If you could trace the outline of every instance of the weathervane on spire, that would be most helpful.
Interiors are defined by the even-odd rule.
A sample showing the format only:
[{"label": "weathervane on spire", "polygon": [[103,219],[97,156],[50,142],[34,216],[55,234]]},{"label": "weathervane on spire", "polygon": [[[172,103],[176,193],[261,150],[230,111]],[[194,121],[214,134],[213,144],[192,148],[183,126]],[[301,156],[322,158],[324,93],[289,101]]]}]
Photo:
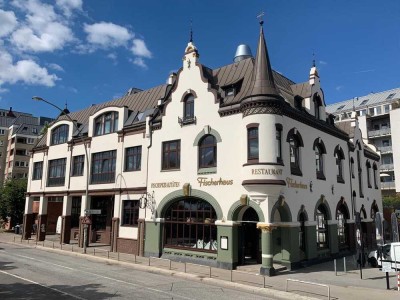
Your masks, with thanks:
[{"label": "weathervane on spire", "polygon": [[315,54],[314,49],[312,54],[313,58],[313,62],[312,66],[315,67],[316,67]]},{"label": "weathervane on spire", "polygon": [[190,23],[190,42],[193,42],[193,29],[192,31],[193,23],[191,18]]},{"label": "weathervane on spire", "polygon": [[259,19],[260,26],[261,24],[262,26],[264,22],[263,19],[264,14],[265,15],[263,11],[262,10],[258,16],[257,14],[257,19]]}]

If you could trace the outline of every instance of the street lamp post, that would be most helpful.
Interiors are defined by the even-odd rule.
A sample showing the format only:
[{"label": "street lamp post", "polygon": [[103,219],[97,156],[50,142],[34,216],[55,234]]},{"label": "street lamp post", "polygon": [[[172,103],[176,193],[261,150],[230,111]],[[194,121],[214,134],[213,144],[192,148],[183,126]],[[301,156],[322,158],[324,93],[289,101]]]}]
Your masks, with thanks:
[{"label": "street lamp post", "polygon": [[[86,208],[85,213],[85,217],[89,216],[87,210],[88,198],[89,176],[89,159],[87,149],[87,145],[83,136],[81,136],[80,139],[83,143],[85,152],[86,162],[86,177],[85,198],[85,206]],[[65,114],[63,110],[61,108],[54,104],[40,97],[36,96],[32,97],[32,100],[44,102],[52,106],[57,109],[65,115],[68,120],[71,121],[75,129],[78,133],[79,134],[80,133],[76,120],[74,120],[68,115],[70,114]],[[85,221],[84,228],[83,248],[85,255],[87,251],[88,233],[88,223],[87,225]]]}]

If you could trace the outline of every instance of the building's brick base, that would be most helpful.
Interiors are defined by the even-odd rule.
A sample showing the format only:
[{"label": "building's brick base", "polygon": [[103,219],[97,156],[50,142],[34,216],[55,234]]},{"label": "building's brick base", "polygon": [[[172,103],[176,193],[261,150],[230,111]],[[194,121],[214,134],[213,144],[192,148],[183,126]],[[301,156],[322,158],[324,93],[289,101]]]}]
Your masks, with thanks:
[{"label": "building's brick base", "polygon": [[117,238],[117,249],[116,249],[118,252],[132,254],[138,255],[138,241],[133,239],[119,238]]}]

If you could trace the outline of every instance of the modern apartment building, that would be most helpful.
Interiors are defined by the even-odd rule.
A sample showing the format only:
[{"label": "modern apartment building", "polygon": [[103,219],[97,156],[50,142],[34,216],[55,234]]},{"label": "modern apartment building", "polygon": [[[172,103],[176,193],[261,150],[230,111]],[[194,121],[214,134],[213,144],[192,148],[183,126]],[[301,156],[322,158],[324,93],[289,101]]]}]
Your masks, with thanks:
[{"label": "modern apartment building", "polygon": [[40,135],[42,128],[45,124],[50,123],[53,119],[42,117],[34,117],[32,114],[13,111],[11,107],[9,110],[0,109],[0,184],[3,184],[7,178],[26,178],[28,173],[30,156],[29,153],[33,147]]},{"label": "modern apartment building", "polygon": [[369,143],[374,145],[381,154],[380,179],[382,192],[384,196],[396,193],[400,193],[400,186],[399,181],[396,185],[396,178],[400,178],[400,136],[398,127],[394,126],[394,123],[399,116],[398,110],[393,110],[398,106],[398,102],[400,98],[400,88],[375,93],[371,93],[367,95],[332,104],[326,107],[327,112],[336,116],[335,123],[348,122],[352,112],[356,112],[358,117],[359,125],[364,137],[367,138]]}]

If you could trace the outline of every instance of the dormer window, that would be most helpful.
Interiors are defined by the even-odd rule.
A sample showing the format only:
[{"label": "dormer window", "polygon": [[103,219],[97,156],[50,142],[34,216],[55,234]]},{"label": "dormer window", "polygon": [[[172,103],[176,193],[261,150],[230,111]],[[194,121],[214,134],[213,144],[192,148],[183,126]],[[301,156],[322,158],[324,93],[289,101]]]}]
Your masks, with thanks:
[{"label": "dormer window", "polygon": [[66,143],[68,139],[68,136],[69,126],[65,124],[58,126],[51,131],[51,145],[56,145],[64,143]]},{"label": "dormer window", "polygon": [[118,130],[118,112],[112,111],[114,112],[108,112],[101,115],[95,119],[95,126],[94,135],[97,136],[103,135],[115,132]]},{"label": "dormer window", "polygon": [[234,87],[230,87],[226,89],[226,96],[228,97],[232,96],[232,98],[235,94],[235,89]]},{"label": "dormer window", "polygon": [[322,102],[320,97],[317,95],[315,95],[313,99],[314,103],[314,114],[315,118],[319,120],[320,118],[320,107],[322,106]]}]

